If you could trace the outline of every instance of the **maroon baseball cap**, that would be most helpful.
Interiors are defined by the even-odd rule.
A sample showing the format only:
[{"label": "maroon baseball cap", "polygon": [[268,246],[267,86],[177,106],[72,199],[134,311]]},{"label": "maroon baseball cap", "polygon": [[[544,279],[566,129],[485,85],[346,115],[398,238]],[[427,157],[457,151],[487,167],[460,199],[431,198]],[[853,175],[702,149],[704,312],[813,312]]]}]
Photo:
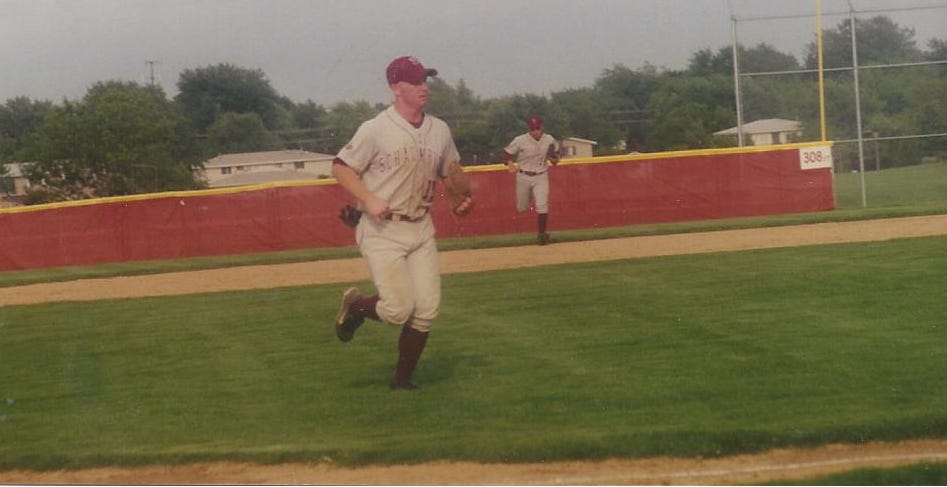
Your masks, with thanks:
[{"label": "maroon baseball cap", "polygon": [[435,69],[428,69],[423,66],[418,59],[412,56],[402,56],[392,61],[388,66],[386,72],[387,78],[389,85],[395,84],[402,81],[415,85],[423,83],[430,76],[436,76],[439,72]]},{"label": "maroon baseball cap", "polygon": [[543,126],[543,121],[540,116],[533,114],[535,115],[530,115],[527,119],[526,123],[528,128],[532,130],[544,127]]}]

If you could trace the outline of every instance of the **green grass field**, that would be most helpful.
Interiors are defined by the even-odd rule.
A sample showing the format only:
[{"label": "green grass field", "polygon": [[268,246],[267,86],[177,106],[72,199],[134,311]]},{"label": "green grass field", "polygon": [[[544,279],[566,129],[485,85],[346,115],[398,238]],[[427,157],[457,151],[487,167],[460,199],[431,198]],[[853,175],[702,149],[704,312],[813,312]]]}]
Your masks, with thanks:
[{"label": "green grass field", "polygon": [[[944,298],[947,236],[884,242],[657,258],[444,276],[443,311],[416,376],[426,388],[419,394],[391,394],[386,386],[395,358],[396,328],[366,325],[351,344],[339,344],[329,326],[342,286],[317,286],[171,297],[0,307],[0,469],[152,464],[224,459],[263,462],[328,460],[344,465],[438,460],[524,461],[654,455],[717,456],[794,445],[947,437],[947,302]],[[941,213],[947,213],[947,164],[938,163],[866,174],[870,208],[861,208],[858,174],[836,175],[836,212],[556,233],[560,241]],[[59,280],[355,256],[350,248],[261,255],[0,273],[0,286]],[[944,463],[904,469],[858,472],[849,477],[818,479],[817,484],[942,484]],[[443,242],[444,249],[528,245],[532,236],[513,235]]]},{"label": "green grass field", "polygon": [[[943,213],[938,208],[943,209],[947,199],[947,162],[938,162],[878,171],[866,171],[865,176],[865,194],[869,208],[909,208],[920,210],[928,208]],[[856,173],[841,173],[835,175],[836,205],[841,210],[850,210],[862,208],[860,175]]]},{"label": "green grass field", "polygon": [[319,286],[158,298],[4,307],[0,321],[0,468],[49,468],[232,459],[270,462],[329,459],[340,464],[415,462],[430,460],[527,461],[650,455],[713,456],[793,445],[944,437],[947,432],[947,302],[943,299],[947,236],[872,243],[658,258],[445,276],[443,312],[416,377],[426,387],[420,394],[393,394],[385,387],[394,362],[396,329],[380,325],[368,326],[349,344],[338,343],[329,325],[341,286]]},{"label": "green grass field", "polygon": [[854,471],[809,479],[805,479],[779,482],[765,485],[869,485],[873,486],[890,485],[896,486],[915,485],[923,485],[940,486],[947,485],[947,463],[922,463],[920,464],[887,469],[876,468],[868,469],[858,469]]}]

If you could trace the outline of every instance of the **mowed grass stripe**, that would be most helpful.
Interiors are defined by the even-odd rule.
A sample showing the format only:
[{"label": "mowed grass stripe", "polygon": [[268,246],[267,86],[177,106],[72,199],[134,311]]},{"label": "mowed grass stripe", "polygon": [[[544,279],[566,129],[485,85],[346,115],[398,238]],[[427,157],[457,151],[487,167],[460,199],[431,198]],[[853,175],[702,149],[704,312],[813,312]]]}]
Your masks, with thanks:
[{"label": "mowed grass stripe", "polygon": [[6,307],[0,309],[0,468],[51,468],[212,460],[333,461],[342,464],[410,462],[444,459],[487,461],[530,461],[653,455],[722,455],[780,446],[936,437],[947,434],[947,304],[944,300],[947,236],[894,241],[617,261],[444,276],[443,311],[416,376],[425,387],[420,394],[393,394],[385,387],[394,362],[397,328],[367,324],[350,344],[339,344],[329,327],[342,286],[319,286],[170,297]]}]

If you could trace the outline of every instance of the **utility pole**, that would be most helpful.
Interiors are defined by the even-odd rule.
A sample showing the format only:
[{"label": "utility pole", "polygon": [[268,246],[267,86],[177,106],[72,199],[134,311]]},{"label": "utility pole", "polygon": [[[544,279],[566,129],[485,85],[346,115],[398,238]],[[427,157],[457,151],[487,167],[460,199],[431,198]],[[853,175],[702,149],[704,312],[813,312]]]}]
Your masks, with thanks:
[{"label": "utility pole", "polygon": [[154,60],[146,60],[145,62],[149,67],[150,71],[150,75],[149,82],[150,86],[155,86],[155,65],[160,61]]}]

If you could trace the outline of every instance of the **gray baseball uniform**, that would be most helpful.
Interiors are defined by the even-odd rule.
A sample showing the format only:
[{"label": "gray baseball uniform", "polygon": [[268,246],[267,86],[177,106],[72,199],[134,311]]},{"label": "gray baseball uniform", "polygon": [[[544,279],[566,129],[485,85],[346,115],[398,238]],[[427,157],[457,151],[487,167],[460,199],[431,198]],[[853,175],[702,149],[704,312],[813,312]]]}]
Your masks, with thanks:
[{"label": "gray baseball uniform", "polygon": [[504,150],[508,154],[510,154],[517,163],[518,171],[516,177],[516,198],[518,211],[523,212],[528,209],[531,194],[535,203],[536,212],[542,214],[548,213],[549,182],[548,175],[549,164],[547,158],[551,147],[557,147],[557,141],[550,135],[544,133],[539,140],[534,139],[528,132],[514,138]]},{"label": "gray baseball uniform", "polygon": [[367,188],[390,204],[392,218],[379,222],[367,216],[362,217],[356,231],[356,240],[368,266],[380,298],[376,309],[379,317],[387,323],[398,325],[407,324],[418,331],[427,332],[438,313],[440,301],[440,274],[434,227],[429,211],[434,197],[436,181],[441,178],[447,162],[460,160],[448,126],[441,120],[427,114],[418,128],[405,120],[392,106],[372,119],[362,124],[353,138],[339,153],[338,157],[360,174]]},{"label": "gray baseball uniform", "polygon": [[456,171],[459,156],[448,126],[442,121],[423,112],[429,97],[428,77],[437,75],[437,70],[426,68],[414,56],[401,56],[392,61],[386,69],[386,77],[394,99],[392,106],[360,126],[353,138],[339,153],[333,164],[333,174],[342,186],[357,198],[364,212],[356,225],[356,240],[368,266],[378,294],[364,297],[357,287],[350,287],[343,292],[334,323],[335,332],[340,341],[349,342],[366,318],[399,326],[398,359],[389,387],[394,391],[415,391],[421,387],[410,380],[426,345],[432,323],[438,314],[441,296],[439,262],[430,208],[434,198],[437,179],[450,182],[451,191],[459,191],[463,185],[463,200],[451,206],[456,215],[465,215],[473,206],[473,198]]}]

